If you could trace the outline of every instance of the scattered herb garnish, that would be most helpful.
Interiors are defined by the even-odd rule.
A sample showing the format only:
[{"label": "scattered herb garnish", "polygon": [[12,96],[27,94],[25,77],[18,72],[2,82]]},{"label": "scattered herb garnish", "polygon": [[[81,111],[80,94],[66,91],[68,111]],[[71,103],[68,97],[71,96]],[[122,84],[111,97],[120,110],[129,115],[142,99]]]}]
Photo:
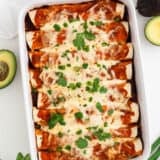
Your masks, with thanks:
[{"label": "scattered herb garnish", "polygon": [[67,82],[66,78],[65,78],[63,73],[61,72],[56,72],[57,77],[58,75],[58,81],[57,79],[56,83],[64,87],[67,86]]},{"label": "scattered herb garnish", "polygon": [[76,88],[76,84],[72,83],[71,82],[68,86],[68,88],[72,89],[73,90],[77,89]]},{"label": "scattered herb garnish", "polygon": [[78,148],[83,149],[87,147],[88,145],[88,144],[87,140],[83,138],[80,138],[76,140],[75,143]]},{"label": "scattered herb garnish", "polygon": [[68,26],[67,22],[64,22],[63,25],[64,27],[68,27]]},{"label": "scattered herb garnish", "polygon": [[56,106],[62,102],[66,102],[64,101],[66,100],[64,96],[60,96],[54,99],[53,100],[53,105]]},{"label": "scattered herb garnish", "polygon": [[75,133],[78,135],[82,134],[82,130],[80,129]]},{"label": "scattered herb garnish", "polygon": [[103,112],[103,108],[100,102],[97,102],[96,104],[96,108],[100,111],[98,112]]},{"label": "scattered herb garnish", "polygon": [[84,35],[87,40],[91,40],[90,41],[95,39],[95,35],[90,31],[86,31],[85,30]]},{"label": "scattered herb garnish", "polygon": [[93,98],[94,97],[89,97],[88,101],[91,102],[92,102]]},{"label": "scattered herb garnish", "polygon": [[84,38],[83,33],[78,33],[77,32],[76,37],[73,41],[74,46],[77,47],[78,50],[83,50],[85,46],[85,42]]},{"label": "scattered herb garnish", "polygon": [[53,25],[55,26],[53,26],[55,30],[56,32],[57,30],[57,32],[61,30],[61,29],[60,25],[56,24]]},{"label": "scattered herb garnish", "polygon": [[65,125],[65,122],[62,115],[59,113],[56,113],[52,114],[48,122],[49,129],[55,128],[54,127],[55,125],[59,123],[59,124],[64,125]]},{"label": "scattered herb garnish", "polygon": [[109,46],[109,44],[105,42],[101,42],[103,43],[100,45],[104,46],[102,47]]},{"label": "scattered herb garnish", "polygon": [[73,69],[75,72],[79,72],[81,69],[81,67],[79,66],[74,66]]},{"label": "scattered herb garnish", "polygon": [[108,123],[106,122],[104,122],[104,127],[107,127],[108,125]]},{"label": "scattered herb garnish", "polygon": [[110,139],[111,138],[111,134],[109,133],[104,132],[103,129],[99,128],[98,130],[93,133],[95,137],[96,136],[100,141],[105,141],[106,139]]},{"label": "scattered herb garnish", "polygon": [[116,22],[120,22],[121,18],[119,17],[115,17],[114,20]]},{"label": "scattered herb garnish", "polygon": [[65,70],[65,65],[60,65],[59,64],[58,69],[63,70]]},{"label": "scattered herb garnish", "polygon": [[99,87],[99,82],[100,82],[99,78],[96,78],[92,81],[94,82],[89,81],[87,82],[86,91],[91,92],[89,93],[97,92],[100,86]]},{"label": "scattered herb garnish", "polygon": [[67,57],[67,56],[69,52],[69,50],[67,50],[64,52],[63,53],[61,57]]},{"label": "scattered herb garnish", "polygon": [[99,90],[100,93],[106,93],[107,92],[107,88],[106,88],[103,86],[101,86]]},{"label": "scattered herb garnish", "polygon": [[52,94],[52,90],[50,89],[47,91],[50,96]]},{"label": "scattered herb garnish", "polygon": [[83,63],[82,65],[83,69],[87,69],[88,67],[88,63]]},{"label": "scattered herb garnish", "polygon": [[90,21],[90,24],[93,25],[98,26],[98,27],[104,24],[100,21]]},{"label": "scattered herb garnish", "polygon": [[78,119],[82,119],[83,117],[83,113],[81,112],[76,112],[75,114],[75,118]]},{"label": "scattered herb garnish", "polygon": [[71,146],[70,145],[66,145],[65,148],[66,150],[70,151],[71,150]]},{"label": "scattered herb garnish", "polygon": [[79,21],[79,18],[70,18],[69,21],[71,23],[78,21]]},{"label": "scattered herb garnish", "polygon": [[59,138],[63,137],[64,134],[62,132],[58,132],[58,137],[61,137]]},{"label": "scattered herb garnish", "polygon": [[89,29],[88,28],[88,25],[86,20],[83,24],[84,31],[85,30]]},{"label": "scattered herb garnish", "polygon": [[31,160],[30,154],[23,155],[20,151],[17,155],[16,160]]},{"label": "scattered herb garnish", "polygon": [[82,82],[77,82],[76,85],[77,88],[80,88],[82,84],[80,83]]},{"label": "scattered herb garnish", "polygon": [[109,116],[113,114],[114,112],[114,110],[113,109],[109,109],[108,112],[108,114]]},{"label": "scattered herb garnish", "polygon": [[62,146],[58,146],[56,149],[57,152],[62,152],[62,148],[63,150]]}]

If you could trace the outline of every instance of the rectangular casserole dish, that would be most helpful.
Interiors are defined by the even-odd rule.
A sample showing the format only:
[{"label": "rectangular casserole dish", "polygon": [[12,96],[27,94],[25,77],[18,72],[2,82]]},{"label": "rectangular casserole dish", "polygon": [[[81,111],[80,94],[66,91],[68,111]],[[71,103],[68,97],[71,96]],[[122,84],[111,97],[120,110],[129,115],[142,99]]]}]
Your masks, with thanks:
[{"label": "rectangular casserole dish", "polygon": [[[37,160],[37,151],[35,137],[34,122],[32,116],[32,100],[30,92],[29,76],[28,67],[28,62],[27,49],[25,35],[25,24],[24,26],[25,17],[28,11],[34,8],[41,7],[39,6],[47,5],[71,3],[87,2],[86,0],[70,1],[68,0],[64,1],[60,0],[62,1],[57,1],[53,2],[49,1],[41,2],[34,4],[32,4],[27,7],[22,11],[19,22],[19,34],[20,50],[20,54],[21,68],[23,85],[26,114],[28,127],[30,146],[30,148],[32,160]],[[148,126],[148,122],[147,109],[145,101],[145,97],[144,90],[142,73],[141,64],[141,57],[139,44],[138,31],[136,17],[135,9],[132,1],[127,0],[120,0],[120,2],[124,3],[126,6],[128,11],[129,17],[129,21],[131,33],[131,40],[133,44],[134,48],[134,61],[135,77],[136,85],[138,96],[138,101],[140,105],[141,122],[141,128],[143,143],[144,148],[143,153],[142,155],[134,159],[137,160],[146,160],[148,156],[149,152],[149,143]]]}]

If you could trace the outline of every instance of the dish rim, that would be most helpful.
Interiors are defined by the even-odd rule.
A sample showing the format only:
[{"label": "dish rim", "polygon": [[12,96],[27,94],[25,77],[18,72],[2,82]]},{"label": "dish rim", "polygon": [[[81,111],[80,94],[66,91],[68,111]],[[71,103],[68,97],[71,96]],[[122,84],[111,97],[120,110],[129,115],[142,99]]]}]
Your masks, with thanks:
[{"label": "dish rim", "polygon": [[[34,123],[32,115],[32,107],[28,106],[32,106],[32,102],[31,98],[29,80],[28,64],[27,49],[25,35],[25,17],[28,11],[34,8],[40,7],[44,5],[66,4],[67,3],[77,3],[93,1],[94,0],[75,0],[77,1],[71,0],[55,0],[54,2],[51,0],[39,0],[38,2],[34,2],[30,3],[25,7],[22,9],[19,18],[18,30],[19,35],[19,39],[20,61],[20,66],[22,79],[23,89],[23,94],[25,106],[26,117],[28,134],[29,138],[29,142],[31,158],[34,160],[38,160],[37,155],[37,149],[36,145],[35,134]],[[134,43],[134,56],[135,52],[138,57],[138,64],[139,66],[137,70],[136,68],[137,64],[136,66],[135,56],[134,57],[134,64],[136,85],[138,97],[138,103],[140,103],[140,108],[141,120],[140,124],[141,128],[143,142],[144,146],[142,155],[137,157],[131,160],[146,160],[148,157],[150,152],[149,131],[148,115],[146,101],[145,90],[143,76],[143,72],[141,63],[142,59],[140,45],[140,41],[139,37],[134,35],[139,35],[137,19],[136,18],[136,13],[134,5],[132,1],[130,0],[118,0],[118,1],[123,3],[129,9],[127,9],[129,13],[129,19],[128,21],[130,25],[131,35],[132,39],[131,43]],[[139,93],[143,96],[139,98]],[[141,99],[142,97],[142,102],[141,103]],[[140,77],[136,76],[139,75]],[[139,78],[140,82],[138,80]]]}]

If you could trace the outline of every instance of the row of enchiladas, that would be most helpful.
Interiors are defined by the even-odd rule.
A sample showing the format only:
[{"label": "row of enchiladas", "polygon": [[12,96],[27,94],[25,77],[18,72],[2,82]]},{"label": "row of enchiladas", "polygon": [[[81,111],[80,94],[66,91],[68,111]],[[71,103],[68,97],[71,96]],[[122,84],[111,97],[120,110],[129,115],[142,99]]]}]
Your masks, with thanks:
[{"label": "row of enchiladas", "polygon": [[133,47],[131,42],[129,42],[129,26],[127,20],[124,19],[125,10],[125,6],[118,2],[107,0],[100,0],[77,4],[72,4],[54,5],[37,8],[29,11],[27,20],[33,25],[32,29],[26,26],[26,40],[28,48],[30,83],[32,91],[33,103],[33,117],[35,124],[35,130],[37,146],[37,151],[39,160],[128,160],[141,154],[143,149],[139,131],[139,104],[133,96],[135,89],[131,82],[133,82]]}]

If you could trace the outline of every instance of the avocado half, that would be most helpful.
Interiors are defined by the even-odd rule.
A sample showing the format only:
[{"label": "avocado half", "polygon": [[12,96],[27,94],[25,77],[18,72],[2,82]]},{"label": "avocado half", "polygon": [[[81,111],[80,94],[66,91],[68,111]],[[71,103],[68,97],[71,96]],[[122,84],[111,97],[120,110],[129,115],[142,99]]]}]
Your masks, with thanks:
[{"label": "avocado half", "polygon": [[156,16],[152,18],[147,22],[147,24],[145,26],[145,36],[149,42],[150,42],[154,45],[160,46],[160,16]]},{"label": "avocado half", "polygon": [[13,80],[15,76],[17,68],[17,63],[16,58],[13,52],[8,50],[0,50],[0,89],[8,86]]}]

